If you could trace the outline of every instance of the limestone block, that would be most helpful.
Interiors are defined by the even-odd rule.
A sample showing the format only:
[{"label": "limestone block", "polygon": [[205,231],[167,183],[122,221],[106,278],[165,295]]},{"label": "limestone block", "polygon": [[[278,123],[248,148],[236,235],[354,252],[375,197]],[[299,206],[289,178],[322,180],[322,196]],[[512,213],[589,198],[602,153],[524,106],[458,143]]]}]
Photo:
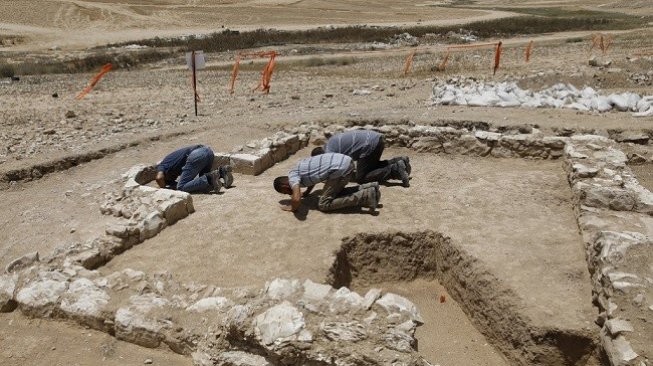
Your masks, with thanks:
[{"label": "limestone block", "polygon": [[376,300],[380,298],[382,293],[380,289],[374,288],[373,288],[369,290],[368,291],[364,297],[363,304],[363,308],[367,310],[371,308],[376,301]]},{"label": "limestone block", "polygon": [[215,170],[221,166],[229,165],[231,163],[229,154],[219,153],[215,153],[214,155],[214,159],[211,170]]},{"label": "limestone block", "polygon": [[342,287],[337,290],[331,298],[331,301],[329,305],[329,310],[334,313],[341,313],[361,310],[363,307],[364,299],[358,293],[350,291],[347,287]]},{"label": "limestone block", "polygon": [[274,166],[275,162],[272,156],[272,152],[270,148],[262,148],[256,155],[260,156],[261,162],[261,169],[266,170],[273,166]]},{"label": "limestone block", "polygon": [[573,178],[577,179],[580,178],[590,178],[595,177],[598,173],[599,171],[600,170],[594,167],[588,167],[585,165],[578,163],[573,163],[572,166]]},{"label": "limestone block", "polygon": [[233,306],[227,311],[226,318],[226,323],[241,330],[246,324],[245,323],[248,318],[252,315],[253,310],[251,305],[248,304],[244,305],[237,305]]},{"label": "limestone block", "polygon": [[434,137],[419,137],[414,140],[411,146],[411,148],[419,152],[441,153],[445,151],[444,150],[443,143],[440,138]]},{"label": "limestone block", "polygon": [[293,154],[299,150],[300,148],[300,141],[298,136],[296,135],[290,135],[280,140],[284,143],[287,153],[289,154]]},{"label": "limestone block", "polygon": [[594,261],[598,260],[602,263],[613,265],[620,263],[623,261],[629,248],[636,245],[640,245],[649,241],[647,237],[639,233],[630,232],[600,231],[595,238],[593,246],[595,251],[598,255],[590,259]]},{"label": "limestone block", "polygon": [[365,327],[361,323],[354,321],[349,322],[322,322],[320,325],[320,329],[329,340],[336,341],[357,342],[367,338],[367,333]]},{"label": "limestone block", "polygon": [[413,351],[416,344],[415,338],[403,331],[393,328],[384,334],[384,338],[386,347],[393,350],[406,353],[409,353]]},{"label": "limestone block", "polygon": [[0,312],[11,312],[17,307],[17,303],[14,299],[14,294],[16,287],[18,279],[18,275],[0,275]]},{"label": "limestone block", "polygon": [[153,313],[157,310],[170,304],[167,300],[151,293],[131,297],[129,306],[118,309],[115,316],[115,335],[117,339],[123,340],[143,346],[153,348],[158,347],[161,341],[165,339],[165,332],[172,327],[172,323],[167,320],[157,318]]},{"label": "limestone block", "polygon": [[109,317],[106,307],[110,299],[109,295],[94,284],[91,280],[85,278],[81,278],[72,282],[63,296],[61,304],[61,309],[67,316],[95,329],[102,330],[106,327],[104,320]]},{"label": "limestone block", "polygon": [[624,366],[629,365],[629,362],[634,360],[639,356],[633,349],[628,341],[621,335],[620,335],[613,339],[611,336],[602,331],[601,334],[601,339],[603,347],[610,361],[611,365],[620,366]]},{"label": "limestone block", "polygon": [[268,362],[264,357],[257,355],[241,351],[229,351],[220,353],[216,358],[216,363],[212,363],[209,365],[234,366],[272,366],[273,364]]},{"label": "limestone block", "polygon": [[139,223],[140,240],[143,241],[152,237],[156,235],[167,226],[167,222],[159,212],[152,212]]},{"label": "limestone block", "polygon": [[230,163],[233,167],[233,171],[238,173],[250,175],[257,175],[263,172],[263,163],[260,157],[255,155],[247,154],[233,154],[230,158]]},{"label": "limestone block", "polygon": [[196,302],[192,305],[186,308],[187,311],[196,312],[201,313],[209,311],[220,311],[233,306],[233,302],[228,299],[224,297],[208,297],[200,300]]},{"label": "limestone block", "polygon": [[579,198],[581,204],[589,207],[606,208],[619,211],[631,211],[635,208],[636,202],[635,197],[627,190],[615,187],[606,187],[595,184],[590,184],[582,182],[578,182],[573,185],[574,194]]},{"label": "limestone block", "polygon": [[495,141],[499,141],[500,137],[501,138],[502,134],[498,133],[491,132],[479,130],[480,131],[475,131],[474,136],[476,138],[480,140]]},{"label": "limestone block", "polygon": [[271,148],[271,155],[272,159],[275,163],[283,161],[288,157],[288,153],[287,149],[284,145],[280,145]]},{"label": "limestone block", "polygon": [[302,313],[287,300],[282,303],[270,308],[263,313],[256,317],[253,324],[257,337],[262,341],[264,345],[269,346],[275,343],[281,343],[287,340],[292,340],[305,326],[304,318]]},{"label": "limestone block", "polygon": [[116,312],[115,319],[115,335],[117,339],[122,340],[146,347],[153,348],[157,348],[165,337],[164,331],[166,326],[155,320],[150,319],[145,315],[141,313],[133,311],[127,308],[121,308]]},{"label": "limestone block", "polygon": [[266,283],[265,293],[271,298],[276,299],[286,299],[290,297],[294,294],[301,290],[301,285],[299,280],[293,279],[294,280],[286,279],[282,279],[278,278]]},{"label": "limestone block", "polygon": [[140,236],[140,232],[138,227],[134,225],[126,224],[115,224],[108,227],[105,231],[106,234],[112,236],[116,237],[120,239],[127,240],[134,238],[138,240]]},{"label": "limestone block", "polygon": [[467,155],[476,156],[485,156],[489,154],[491,150],[491,146],[471,135],[462,135],[458,139],[452,140],[445,144],[445,152],[447,153]]},{"label": "limestone block", "polygon": [[49,279],[43,279],[35,280],[25,285],[16,295],[16,300],[22,312],[27,315],[42,317],[50,317],[57,309],[60,298],[67,289],[67,282]]},{"label": "limestone block", "polygon": [[92,269],[96,268],[102,264],[105,263],[105,259],[100,251],[100,248],[90,248],[74,254],[69,257],[72,262],[80,264],[81,266],[87,269]]},{"label": "limestone block", "polygon": [[187,208],[187,201],[178,199],[176,200],[168,200],[161,203],[158,208],[163,213],[163,217],[166,219],[167,225],[171,225],[184,218],[189,215]]},{"label": "limestone block", "polygon": [[402,315],[407,315],[410,319],[419,324],[423,324],[424,322],[416,306],[409,300],[401,296],[392,293],[388,293],[375,302],[376,304],[382,307],[390,314],[396,313]]},{"label": "limestone block", "polygon": [[156,165],[138,164],[129,169],[126,173],[122,174],[125,181],[133,180],[140,185],[144,185],[154,180],[155,180],[157,172],[156,169]]},{"label": "limestone block", "polygon": [[618,319],[610,319],[606,321],[604,325],[610,335],[614,337],[624,332],[633,332],[634,330],[630,322],[622,319]]},{"label": "limestone block", "polygon": [[39,255],[38,251],[26,254],[16,259],[15,259],[6,266],[5,271],[8,274],[19,271],[30,266],[35,263],[39,261]]},{"label": "limestone block", "polygon": [[331,293],[334,289],[329,285],[319,284],[307,279],[303,284],[304,291],[303,298],[312,301],[321,301],[326,299]]}]

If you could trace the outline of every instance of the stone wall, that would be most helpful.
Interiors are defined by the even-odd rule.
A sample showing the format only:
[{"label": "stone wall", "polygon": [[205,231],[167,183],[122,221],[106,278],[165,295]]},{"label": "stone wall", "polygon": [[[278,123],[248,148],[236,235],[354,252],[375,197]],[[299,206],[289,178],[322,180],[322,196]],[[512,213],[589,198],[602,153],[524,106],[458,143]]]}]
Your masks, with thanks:
[{"label": "stone wall", "polygon": [[643,366],[653,364],[653,326],[651,322],[653,314],[653,242],[649,236],[653,223],[653,194],[639,184],[630,168],[626,165],[627,156],[617,148],[614,141],[598,136],[584,136],[570,139],[565,149],[565,166],[575,199],[577,219],[586,247],[586,255],[593,285],[593,301],[600,311],[596,322],[601,328],[600,336],[603,347],[612,365],[632,365]]}]

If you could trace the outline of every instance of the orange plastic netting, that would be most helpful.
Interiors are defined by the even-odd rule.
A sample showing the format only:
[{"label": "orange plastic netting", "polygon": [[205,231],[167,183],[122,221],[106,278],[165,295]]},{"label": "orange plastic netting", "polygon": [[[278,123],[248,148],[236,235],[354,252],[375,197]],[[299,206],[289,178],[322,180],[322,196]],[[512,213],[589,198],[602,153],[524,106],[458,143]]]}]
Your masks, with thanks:
[{"label": "orange plastic netting", "polygon": [[96,85],[102,78],[105,74],[112,70],[112,65],[113,64],[109,63],[103,66],[100,72],[90,79],[89,84],[83,91],[76,96],[76,99],[80,100],[84,98]]},{"label": "orange plastic netting", "polygon": [[246,58],[269,58],[269,60],[262,71],[261,79],[258,85],[252,91],[259,89],[267,94],[270,92],[270,84],[273,72],[276,65],[276,60],[277,53],[274,51],[266,51],[268,52],[248,53],[241,53],[237,54],[230,80],[230,93],[233,94],[235,87],[235,82],[237,78],[241,59]]}]

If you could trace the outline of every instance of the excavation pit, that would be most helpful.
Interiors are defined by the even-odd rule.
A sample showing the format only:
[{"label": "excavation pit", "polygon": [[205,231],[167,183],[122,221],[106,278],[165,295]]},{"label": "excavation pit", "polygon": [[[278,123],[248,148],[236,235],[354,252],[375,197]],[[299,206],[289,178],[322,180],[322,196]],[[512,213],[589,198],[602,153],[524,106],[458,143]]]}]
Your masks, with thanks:
[{"label": "excavation pit", "polygon": [[[105,273],[131,268],[149,273],[166,270],[183,282],[210,283],[222,286],[260,286],[273,277],[307,278],[317,282],[326,282],[335,260],[334,253],[342,248],[343,238],[355,236],[363,230],[367,233],[399,232],[408,233],[430,230],[445,235],[471,263],[477,263],[489,277],[483,277],[481,282],[490,291],[496,283],[500,298],[493,291],[483,300],[462,291],[474,282],[447,282],[437,276],[475,324],[509,359],[510,364],[554,364],[562,359],[565,364],[584,364],[594,349],[592,341],[585,334],[593,334],[595,311],[591,304],[591,288],[581,240],[573,211],[572,199],[561,161],[488,158],[422,153],[389,147],[383,156],[410,155],[413,168],[411,187],[407,189],[397,186],[382,187],[382,207],[377,216],[355,211],[327,215],[315,210],[316,199],[308,200],[309,209],[296,217],[277,208],[285,197],[274,192],[271,183],[274,177],[285,174],[300,157],[308,156],[311,149],[304,149],[289,159],[279,163],[258,176],[238,175],[234,187],[220,195],[199,195],[192,197],[197,212],[164,230],[154,238],[114,258],[100,272]],[[486,326],[502,316],[501,324],[510,324],[513,316],[522,321],[521,334],[509,344],[499,344],[507,331]],[[405,272],[417,273],[414,277],[432,280],[437,277],[407,266]],[[412,280],[411,276],[385,278],[383,282]],[[450,337],[446,334],[420,335],[423,346],[425,337]],[[357,288],[366,284],[354,281],[350,284]],[[577,351],[563,350],[566,344]],[[527,338],[519,338],[535,329]],[[483,302],[494,298],[498,302]]]}]

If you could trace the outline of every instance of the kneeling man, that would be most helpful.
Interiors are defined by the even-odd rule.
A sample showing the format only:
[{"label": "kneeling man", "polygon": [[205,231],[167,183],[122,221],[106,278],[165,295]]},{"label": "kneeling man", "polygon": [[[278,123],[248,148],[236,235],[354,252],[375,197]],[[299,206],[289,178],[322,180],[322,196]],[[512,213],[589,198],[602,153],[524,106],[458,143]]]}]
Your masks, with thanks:
[{"label": "kneeling man", "polygon": [[362,185],[352,189],[350,193],[345,191],[345,187],[353,177],[354,171],[354,165],[352,159],[346,155],[334,153],[327,153],[301,160],[289,173],[288,176],[277,177],[274,181],[274,187],[277,192],[291,195],[291,205],[282,205],[282,209],[288,211],[295,211],[301,206],[301,187],[308,188],[302,196],[307,197],[317,183],[324,182],[324,188],[318,202],[318,210],[323,211],[329,211],[349,207],[368,207],[374,210],[377,206],[380,196],[378,183]]},{"label": "kneeling man", "polygon": [[207,193],[211,191],[219,192],[223,185],[228,189],[233,183],[232,169],[230,165],[221,166],[217,169],[211,171],[214,159],[214,153],[209,147],[202,145],[194,145],[179,149],[169,154],[157,165],[157,172],[156,181],[159,187],[179,190],[191,193]]}]

